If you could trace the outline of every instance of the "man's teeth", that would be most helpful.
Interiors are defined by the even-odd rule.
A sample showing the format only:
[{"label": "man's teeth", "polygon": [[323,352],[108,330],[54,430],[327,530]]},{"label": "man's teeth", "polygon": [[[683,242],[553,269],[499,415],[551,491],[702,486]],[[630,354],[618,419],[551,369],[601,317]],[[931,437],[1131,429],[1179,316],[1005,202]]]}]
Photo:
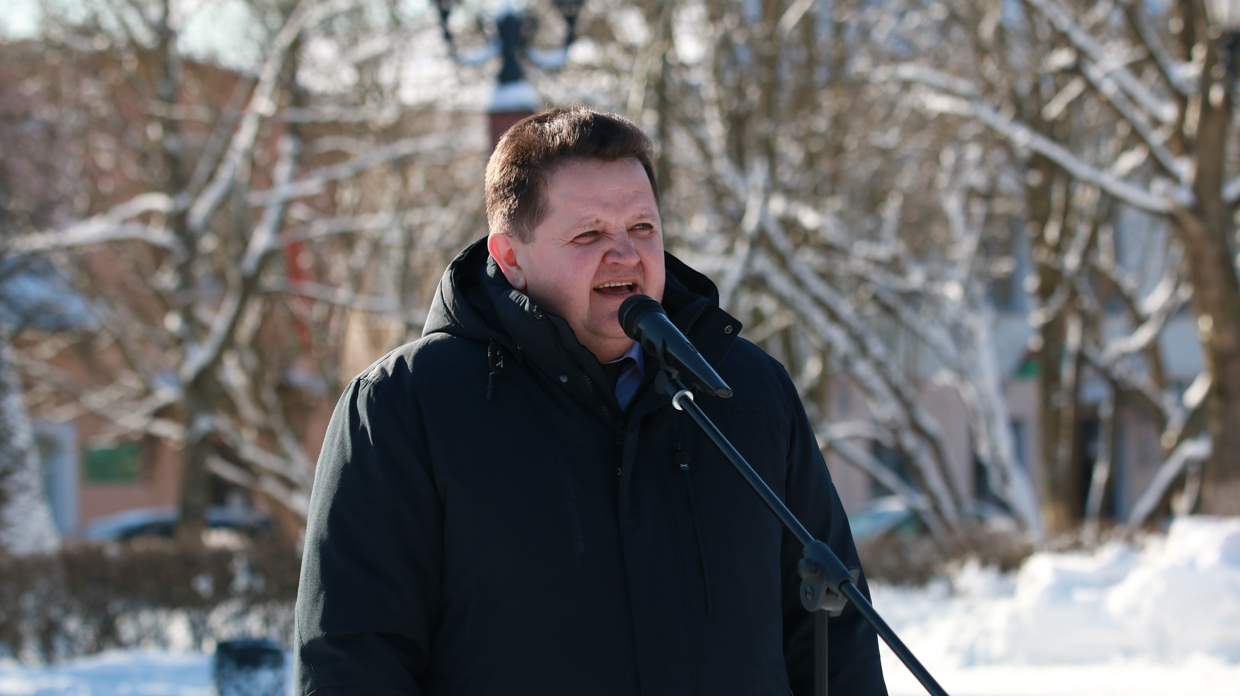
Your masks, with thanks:
[{"label": "man's teeth", "polygon": [[632,285],[632,283],[626,282],[614,282],[610,283],[606,283],[598,286],[594,289],[604,289],[614,287],[627,287]]}]

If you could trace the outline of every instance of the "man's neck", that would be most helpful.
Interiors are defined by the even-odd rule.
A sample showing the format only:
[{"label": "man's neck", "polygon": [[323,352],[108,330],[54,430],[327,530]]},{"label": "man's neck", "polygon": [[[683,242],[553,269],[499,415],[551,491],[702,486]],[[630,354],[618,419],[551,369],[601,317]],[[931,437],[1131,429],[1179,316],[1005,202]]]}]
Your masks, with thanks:
[{"label": "man's neck", "polygon": [[627,343],[619,344],[619,343],[597,348],[587,347],[600,363],[605,363],[614,362],[628,355],[638,344],[630,339]]}]

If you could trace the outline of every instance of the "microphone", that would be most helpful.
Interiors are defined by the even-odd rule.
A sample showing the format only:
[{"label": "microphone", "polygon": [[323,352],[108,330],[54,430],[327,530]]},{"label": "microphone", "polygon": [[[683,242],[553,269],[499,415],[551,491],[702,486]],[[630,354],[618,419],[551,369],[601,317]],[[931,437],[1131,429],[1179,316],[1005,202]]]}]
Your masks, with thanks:
[{"label": "microphone", "polygon": [[625,334],[640,344],[648,352],[656,356],[664,370],[671,372],[674,380],[682,371],[700,388],[721,398],[730,398],[733,392],[682,333],[672,323],[660,303],[646,295],[635,295],[626,299],[619,308],[617,317]]}]

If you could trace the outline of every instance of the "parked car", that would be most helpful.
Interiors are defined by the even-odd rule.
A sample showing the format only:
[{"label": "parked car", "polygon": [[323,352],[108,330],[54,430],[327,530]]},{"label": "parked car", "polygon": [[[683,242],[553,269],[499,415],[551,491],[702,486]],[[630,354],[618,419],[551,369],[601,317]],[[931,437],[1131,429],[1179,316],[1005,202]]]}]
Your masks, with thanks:
[{"label": "parked car", "polygon": [[921,534],[927,531],[926,525],[911,508],[903,497],[892,495],[871,500],[848,518],[854,539],[858,543],[888,534],[911,535]]},{"label": "parked car", "polygon": [[[886,535],[915,536],[929,533],[928,527],[902,496],[893,495],[873,499],[860,508],[849,520],[854,539],[858,543]],[[981,528],[993,531],[1009,531],[1014,529],[1014,523],[1009,513],[990,503],[975,501],[972,508],[965,513]]]},{"label": "parked car", "polygon": [[[87,541],[98,543],[129,540],[141,537],[172,538],[180,513],[176,507],[151,507],[125,511],[94,519],[86,528],[83,535]],[[206,512],[206,525],[208,529],[231,530],[250,538],[259,538],[272,533],[272,522],[267,516],[253,509],[228,506],[209,506]]]}]

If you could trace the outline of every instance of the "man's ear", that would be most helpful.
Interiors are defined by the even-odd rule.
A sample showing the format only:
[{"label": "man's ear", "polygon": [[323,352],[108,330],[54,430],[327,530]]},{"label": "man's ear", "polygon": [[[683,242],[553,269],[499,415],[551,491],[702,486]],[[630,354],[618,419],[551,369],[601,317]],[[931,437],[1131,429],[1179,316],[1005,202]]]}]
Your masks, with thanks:
[{"label": "man's ear", "polygon": [[495,259],[505,277],[515,290],[524,292],[526,288],[526,281],[524,272],[519,263],[516,249],[516,245],[521,243],[510,236],[502,233],[493,233],[488,236],[487,247],[491,257]]}]

